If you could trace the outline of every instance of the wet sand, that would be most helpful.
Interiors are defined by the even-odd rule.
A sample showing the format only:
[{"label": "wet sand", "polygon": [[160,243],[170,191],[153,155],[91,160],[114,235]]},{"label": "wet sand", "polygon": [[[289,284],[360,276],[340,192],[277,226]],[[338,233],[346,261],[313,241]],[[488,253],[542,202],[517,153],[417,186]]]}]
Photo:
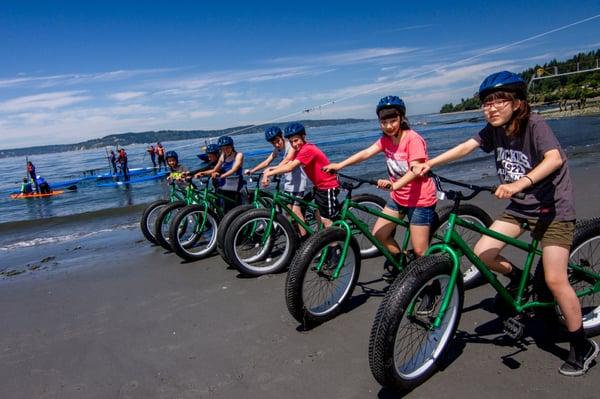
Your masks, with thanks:
[{"label": "wet sand", "polygon": [[[3,321],[0,336],[0,398],[385,398],[398,396],[382,389],[372,377],[368,365],[368,342],[372,321],[386,286],[380,279],[382,258],[366,260],[350,308],[337,318],[310,331],[301,331],[298,324],[287,312],[284,299],[285,273],[253,279],[242,278],[217,256],[196,263],[184,263],[175,255],[147,244],[138,230],[133,228],[92,237],[81,242],[71,242],[2,254],[2,261],[17,269],[33,263],[42,264],[40,268],[0,280],[0,299]],[[566,352],[565,343],[541,348],[531,336],[517,347],[504,342],[496,314],[490,313],[491,291],[486,286],[467,292],[464,313],[445,368],[407,396],[443,398],[488,397],[537,398],[596,397],[600,367],[596,366],[583,378],[560,377],[556,370]],[[579,217],[586,218],[599,214],[600,191],[594,182],[600,168],[589,166],[573,169]],[[482,194],[477,202],[493,216],[502,209],[502,203]],[[533,323],[529,330],[539,343],[546,333]],[[42,263],[49,255],[55,258]]]}]

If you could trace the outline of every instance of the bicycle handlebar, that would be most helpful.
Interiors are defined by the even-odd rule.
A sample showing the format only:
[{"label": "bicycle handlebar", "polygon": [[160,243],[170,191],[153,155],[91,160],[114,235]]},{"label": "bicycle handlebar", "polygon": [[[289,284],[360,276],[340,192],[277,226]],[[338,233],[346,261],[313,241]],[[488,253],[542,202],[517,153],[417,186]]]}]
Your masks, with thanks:
[{"label": "bicycle handlebar", "polygon": [[[484,186],[466,183],[450,179],[437,175],[430,171],[429,175],[433,178],[438,190],[445,193],[449,199],[469,200],[473,198],[483,191],[486,191],[491,193],[495,193],[498,187],[494,185],[490,186]],[[445,182],[454,185],[467,188],[472,191],[469,195],[464,195],[461,191],[449,190],[444,190],[441,185],[441,182]],[[525,199],[525,193],[520,192],[513,195],[514,198],[521,199]]]}]

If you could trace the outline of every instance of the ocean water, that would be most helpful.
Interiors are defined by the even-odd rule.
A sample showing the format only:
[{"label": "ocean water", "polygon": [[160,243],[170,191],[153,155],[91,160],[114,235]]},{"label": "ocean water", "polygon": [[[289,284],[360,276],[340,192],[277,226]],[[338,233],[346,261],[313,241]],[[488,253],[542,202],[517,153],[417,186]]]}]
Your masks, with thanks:
[{"label": "ocean water", "polygon": [[[20,183],[26,172],[25,158],[2,158],[0,162],[0,253],[24,247],[66,241],[77,238],[92,236],[98,232],[132,226],[145,204],[165,196],[168,188],[162,179],[118,187],[98,187],[95,180],[86,180],[78,183],[78,190],[54,197],[33,199],[10,199],[9,192],[19,189]],[[480,112],[455,114],[413,116],[410,125],[427,140],[429,156],[434,156],[476,134],[485,124]],[[308,139],[318,145],[329,157],[331,161],[338,161],[372,144],[381,134],[376,120],[308,129]],[[575,117],[548,121],[568,155],[570,164],[579,164],[597,161],[600,147],[600,117]],[[38,173],[51,183],[82,177],[84,171],[95,170],[97,174],[107,172],[108,166],[105,150],[99,149],[48,154],[30,157]],[[474,182],[493,179],[495,172],[491,156],[478,150],[467,158],[436,170],[443,176],[460,180]],[[260,133],[239,135],[234,137],[236,149],[245,153],[244,169],[261,161],[272,149]],[[192,169],[203,165],[196,156],[205,143],[204,139],[184,141],[162,141],[166,149],[177,151],[182,164]],[[382,154],[356,166],[345,169],[344,173],[375,179],[387,176]],[[145,145],[131,145],[126,147],[130,168],[152,166],[149,157],[145,155]]]}]

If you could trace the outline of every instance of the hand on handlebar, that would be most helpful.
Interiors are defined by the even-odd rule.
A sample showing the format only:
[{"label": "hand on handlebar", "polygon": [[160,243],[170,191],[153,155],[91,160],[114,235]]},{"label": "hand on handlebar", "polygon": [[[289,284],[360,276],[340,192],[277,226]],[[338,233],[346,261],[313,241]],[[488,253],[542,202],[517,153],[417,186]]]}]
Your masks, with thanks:
[{"label": "hand on handlebar", "polygon": [[323,171],[327,173],[334,174],[339,170],[342,169],[342,168],[339,163],[332,163],[330,164],[325,166],[321,168],[322,170]]},{"label": "hand on handlebar", "polygon": [[431,167],[426,163],[422,163],[411,166],[410,170],[416,175],[419,176],[424,176],[430,171]]},{"label": "hand on handlebar", "polygon": [[495,196],[500,199],[509,199],[514,196],[518,197],[522,197],[524,195],[517,196],[523,189],[518,181],[512,183],[506,184],[502,184],[497,187],[494,193]]},{"label": "hand on handlebar", "polygon": [[391,190],[393,185],[393,184],[390,180],[384,179],[380,179],[378,180],[377,181],[377,187],[381,189]]}]

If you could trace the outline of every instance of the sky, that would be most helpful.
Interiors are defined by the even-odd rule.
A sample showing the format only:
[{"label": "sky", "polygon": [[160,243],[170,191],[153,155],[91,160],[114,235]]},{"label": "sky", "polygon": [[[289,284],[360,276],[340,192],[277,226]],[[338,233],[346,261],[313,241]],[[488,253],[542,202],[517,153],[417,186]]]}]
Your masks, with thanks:
[{"label": "sky", "polygon": [[304,119],[375,118],[374,108],[380,97],[393,94],[404,98],[410,115],[438,112],[442,104],[473,96],[484,77],[500,70],[520,71],[552,59],[566,59],[579,52],[600,49],[600,3],[596,0],[571,2],[549,0],[541,2],[426,1],[422,2],[307,1],[297,2],[243,1],[210,2],[194,1],[20,1],[1,1],[0,7],[0,149],[75,142],[117,133],[156,130],[212,129]]}]

